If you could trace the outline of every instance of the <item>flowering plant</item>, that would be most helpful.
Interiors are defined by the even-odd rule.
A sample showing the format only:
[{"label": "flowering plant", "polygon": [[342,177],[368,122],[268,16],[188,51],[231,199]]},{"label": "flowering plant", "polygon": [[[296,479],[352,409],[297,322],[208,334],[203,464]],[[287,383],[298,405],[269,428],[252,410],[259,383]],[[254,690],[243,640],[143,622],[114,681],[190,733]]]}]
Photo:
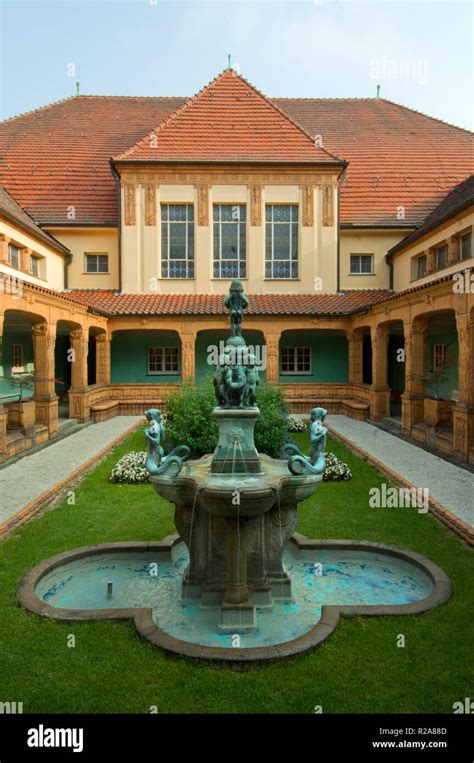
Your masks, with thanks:
[{"label": "flowering plant", "polygon": [[145,451],[131,451],[127,453],[116,463],[111,472],[110,481],[117,483],[130,483],[135,484],[149,482],[149,475],[145,465],[147,455]]}]

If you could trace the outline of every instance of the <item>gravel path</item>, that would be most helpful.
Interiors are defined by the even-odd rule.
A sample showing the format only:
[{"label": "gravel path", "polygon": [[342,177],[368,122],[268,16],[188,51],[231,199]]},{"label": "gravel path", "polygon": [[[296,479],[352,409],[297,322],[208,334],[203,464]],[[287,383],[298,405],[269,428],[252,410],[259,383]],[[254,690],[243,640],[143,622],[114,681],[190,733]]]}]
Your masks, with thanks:
[{"label": "gravel path", "polygon": [[94,424],[59,441],[54,443],[34,454],[23,458],[0,471],[0,524],[6,520],[34,499],[62,480],[75,469],[95,455],[134,424],[139,422],[144,417],[134,416],[118,416],[105,422]]},{"label": "gravel path", "polygon": [[474,527],[474,475],[470,472],[454,465],[368,423],[355,420],[343,415],[331,415],[328,419],[328,425],[336,432],[342,435],[419,488],[429,488],[429,495],[454,514]]}]

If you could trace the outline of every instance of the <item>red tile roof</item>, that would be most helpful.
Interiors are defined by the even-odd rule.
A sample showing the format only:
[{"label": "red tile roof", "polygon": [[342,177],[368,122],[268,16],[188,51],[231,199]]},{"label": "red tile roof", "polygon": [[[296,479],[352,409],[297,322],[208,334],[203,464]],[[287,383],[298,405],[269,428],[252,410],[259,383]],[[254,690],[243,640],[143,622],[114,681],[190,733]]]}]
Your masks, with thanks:
[{"label": "red tile roof", "polygon": [[474,205],[474,175],[472,175],[461,183],[457,185],[429,215],[417,229],[404,238],[388,251],[386,258],[390,259],[392,255],[404,249],[411,244],[447,221],[455,215],[463,211],[467,211],[470,206]]},{"label": "red tile roof", "polygon": [[23,208],[18,204],[2,185],[0,185],[0,215],[7,219],[15,225],[24,230],[35,238],[38,239],[52,248],[58,251],[63,255],[69,256],[71,252],[66,246],[44,231],[38,226],[31,216],[27,214]]},{"label": "red tile roof", "polygon": [[[66,295],[71,299],[80,303],[107,316],[130,315],[227,315],[228,311],[225,309],[223,295],[135,294],[114,293],[110,290],[72,290]],[[392,293],[387,290],[352,290],[335,294],[292,294],[248,295],[249,305],[246,311],[248,315],[348,315],[362,310],[382,300]]]},{"label": "red tile roof", "polygon": [[[280,99],[273,99],[274,104],[302,126],[312,136],[321,136],[325,150],[351,162],[341,192],[341,221],[343,225],[382,225],[419,224],[450,190],[474,171],[472,133],[382,99]],[[186,102],[184,98],[76,96],[0,123],[0,180],[21,206],[41,224],[75,224],[116,225],[118,216],[116,186],[108,160],[132,147]],[[396,217],[399,206],[405,209],[405,220]],[[72,206],[75,212],[75,221],[67,218]]]},{"label": "red tile roof", "polygon": [[339,159],[316,145],[313,138],[234,70],[227,69],[161,124],[152,125],[153,130],[134,146],[113,159],[117,160],[173,162],[206,162],[333,163],[342,164]]}]

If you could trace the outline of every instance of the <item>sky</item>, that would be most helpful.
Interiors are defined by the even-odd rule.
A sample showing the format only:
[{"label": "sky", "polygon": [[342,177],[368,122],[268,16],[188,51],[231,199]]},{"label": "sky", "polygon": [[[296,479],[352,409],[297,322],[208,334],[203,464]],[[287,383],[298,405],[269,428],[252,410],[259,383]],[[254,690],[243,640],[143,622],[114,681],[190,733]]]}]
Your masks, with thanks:
[{"label": "sky", "polygon": [[381,96],[464,128],[474,129],[473,61],[473,4],[469,1],[365,0],[247,0],[243,2],[185,0],[55,0],[0,0],[0,117],[7,118],[75,94],[78,81],[81,94],[192,96],[227,66],[227,54],[242,74],[269,97],[375,97],[378,84]]}]

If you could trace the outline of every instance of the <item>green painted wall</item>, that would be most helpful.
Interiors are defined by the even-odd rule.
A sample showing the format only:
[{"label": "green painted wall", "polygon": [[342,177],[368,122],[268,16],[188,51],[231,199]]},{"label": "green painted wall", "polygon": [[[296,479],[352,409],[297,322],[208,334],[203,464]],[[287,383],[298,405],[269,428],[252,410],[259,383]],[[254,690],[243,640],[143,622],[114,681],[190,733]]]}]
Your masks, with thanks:
[{"label": "green painted wall", "polygon": [[403,392],[405,388],[405,362],[399,361],[397,359],[397,354],[399,350],[404,348],[404,339],[403,335],[394,334],[389,336],[388,347],[388,384],[391,389]]},{"label": "green painted wall", "polygon": [[[449,332],[434,334],[428,334],[427,340],[426,357],[425,367],[427,371],[431,370],[433,365],[434,344],[447,344],[447,362],[448,366],[447,373],[447,380],[441,383],[439,389],[440,398],[448,400],[452,398],[452,392],[458,389],[458,345],[457,332],[454,330]],[[435,396],[435,389],[427,387],[425,392],[431,396]]]},{"label": "green painted wall", "polygon": [[[22,332],[18,331],[11,331],[5,327],[1,341],[0,364],[0,398],[2,402],[13,401],[19,399],[15,389],[11,387],[5,378],[11,374],[12,356],[12,344],[21,344],[23,348],[24,370],[32,373],[34,369],[34,354],[31,330]],[[23,398],[28,398],[33,395],[34,389],[23,391]]]},{"label": "green painted wall", "polygon": [[67,353],[70,347],[70,340],[69,335],[58,334],[56,338],[55,349],[55,390],[57,395],[64,395],[69,390],[71,383],[71,364],[67,358]]},{"label": "green painted wall", "polygon": [[114,332],[112,336],[111,349],[111,383],[118,383],[177,383],[181,381],[181,350],[179,354],[179,374],[149,375],[147,371],[148,355],[148,347],[154,346],[171,347],[180,347],[179,335],[172,331],[148,331],[134,331]]},{"label": "green painted wall", "polygon": [[[220,342],[225,343],[229,336],[229,331],[208,330],[199,332],[196,339],[195,358],[195,375],[196,383],[200,384],[204,382],[208,373],[213,373],[216,367],[210,361],[214,360],[215,355],[219,353]],[[262,358],[262,346],[264,346],[264,338],[262,332],[252,330],[248,331],[243,330],[243,336],[247,344],[254,347],[257,352]],[[263,381],[265,377],[265,372],[260,371],[260,377]],[[218,349],[213,353],[214,347]]]},{"label": "green painted wall", "polygon": [[348,342],[345,336],[329,332],[306,330],[299,331],[287,331],[283,333],[280,342],[279,370],[281,367],[281,348],[286,347],[312,347],[312,375],[303,375],[279,374],[280,383],[303,382],[348,382]]}]

